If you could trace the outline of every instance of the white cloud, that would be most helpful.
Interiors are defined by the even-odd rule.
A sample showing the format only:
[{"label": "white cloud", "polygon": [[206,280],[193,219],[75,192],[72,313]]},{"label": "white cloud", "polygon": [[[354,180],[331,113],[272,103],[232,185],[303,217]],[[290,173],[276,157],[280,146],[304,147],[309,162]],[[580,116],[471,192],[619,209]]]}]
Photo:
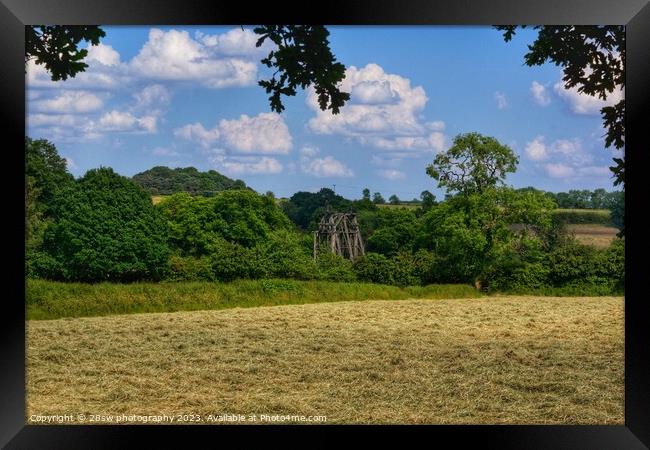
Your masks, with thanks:
[{"label": "white cloud", "polygon": [[580,139],[576,138],[572,139],[558,139],[546,145],[544,136],[538,136],[527,144],[525,150],[526,154],[530,160],[540,163],[538,166],[549,176],[553,178],[561,178],[590,177],[605,176],[609,174],[609,169],[606,167],[589,165],[593,160],[593,156],[584,150]]},{"label": "white cloud", "polygon": [[593,157],[583,149],[581,140],[577,138],[571,139],[558,139],[549,144],[545,144],[545,137],[540,135],[536,137],[533,141],[528,142],[525,147],[526,154],[531,161],[543,161],[552,158],[562,158],[565,162],[575,166],[587,164],[593,160]]},{"label": "white cloud", "polygon": [[113,110],[112,111],[104,114],[99,120],[97,126],[97,130],[101,132],[136,132],[155,133],[157,120],[156,117],[150,116],[137,117],[129,112],[124,112]]},{"label": "white cloud", "polygon": [[292,147],[292,139],[288,128],[283,119],[279,114],[273,113],[261,113],[253,118],[246,115],[241,115],[239,119],[229,120],[221,120],[219,124],[219,128],[224,144],[229,148],[237,152],[246,153],[287,154]]},{"label": "white cloud", "polygon": [[543,166],[548,176],[555,178],[564,178],[573,177],[575,174],[575,170],[574,168],[561,163],[548,163]]},{"label": "white cloud", "polygon": [[507,99],[504,93],[497,91],[494,94],[494,98],[496,102],[498,110],[499,109],[504,109],[509,106],[508,100]]},{"label": "white cloud", "polygon": [[607,99],[603,100],[597,97],[578,92],[577,87],[566,89],[562,81],[558,81],[554,86],[554,90],[557,95],[568,104],[573,113],[585,115],[598,115],[603,107],[608,106],[612,106],[616,104],[624,98],[624,90],[620,89],[616,89],[607,95]]},{"label": "white cloud", "polygon": [[268,157],[238,157],[221,155],[217,155],[210,158],[211,163],[222,172],[233,176],[247,174],[276,174],[282,172],[283,166],[277,159]]},{"label": "white cloud", "polygon": [[52,98],[33,101],[28,108],[36,111],[50,113],[78,114],[96,111],[102,108],[104,104],[101,98],[96,94],[86,91],[72,91],[64,90],[58,95]]},{"label": "white cloud", "polygon": [[287,154],[292,147],[292,138],[288,128],[280,114],[270,113],[261,113],[253,118],[242,114],[239,119],[227,120],[223,119],[213,129],[207,129],[200,123],[189,124],[175,130],[174,135],[180,138],[198,142],[206,149],[217,141],[229,150],[235,153],[262,154]]},{"label": "white cloud", "polygon": [[347,68],[345,77],[339,85],[340,89],[351,94],[351,98],[340,110],[339,114],[332,114],[329,110],[321,111],[315,90],[310,87],[307,91],[306,103],[316,115],[308,121],[308,128],[313,132],[319,134],[334,134],[351,138],[364,145],[368,145],[383,150],[397,152],[425,153],[439,151],[444,147],[445,138],[441,132],[445,126],[443,121],[421,122],[421,113],[428,100],[424,89],[420,86],[411,86],[410,80],[399,75],[386,73],[381,66],[371,63],[361,68],[351,66]]},{"label": "white cloud", "polygon": [[434,132],[426,136],[399,136],[391,139],[389,138],[377,137],[364,139],[363,142],[368,142],[372,145],[380,149],[401,152],[417,151],[430,152],[442,152],[445,148],[446,139],[444,134],[440,132]]},{"label": "white cloud", "polygon": [[441,121],[433,121],[425,124],[425,126],[429,129],[433,131],[443,131],[445,128],[445,122]]},{"label": "white cloud", "polygon": [[301,163],[301,168],[303,172],[316,177],[352,177],[354,172],[341,162],[335,159],[331,156],[326,156],[323,158],[318,158],[311,160],[303,160]]},{"label": "white cloud", "polygon": [[543,136],[538,136],[532,141],[527,143],[525,150],[528,158],[534,161],[541,161],[547,159],[549,156],[549,152],[547,151]]},{"label": "white cloud", "polygon": [[379,170],[377,173],[382,177],[392,181],[401,180],[406,178],[406,174],[403,172],[398,170],[392,169],[386,169],[384,170]]},{"label": "white cloud", "polygon": [[211,40],[204,34],[200,41],[191,38],[187,31],[170,30],[166,32],[155,28],[151,28],[148,39],[137,55],[130,61],[130,68],[139,76],[154,79],[198,82],[208,87],[219,88],[234,86],[246,86],[255,84],[257,73],[257,62],[251,59],[233,57],[220,57],[205,42]]},{"label": "white cloud", "polygon": [[174,136],[187,140],[198,142],[204,147],[206,148],[210,146],[218,140],[221,135],[217,126],[211,129],[205,129],[201,123],[195,123],[193,124],[188,124],[180,128],[174,129]]},{"label": "white cloud", "polygon": [[541,84],[536,81],[533,81],[530,90],[536,103],[541,106],[547,106],[550,104],[551,100],[547,90],[545,86]]},{"label": "white cloud", "polygon": [[112,46],[99,43],[98,45],[91,45],[87,47],[88,53],[84,62],[90,65],[93,63],[98,63],[107,66],[116,66],[120,64],[120,56],[118,52],[112,48]]},{"label": "white cloud", "polygon": [[420,135],[423,131],[423,125],[419,123],[417,116],[428,100],[424,90],[421,86],[412,87],[409,79],[393,74],[386,74],[378,64],[369,64],[362,68],[351,66],[347,68],[345,77],[340,86],[341,90],[351,93],[351,100],[335,115],[328,110],[323,112],[319,107],[316,91],[312,88],[308,89],[307,104],[317,115],[308,122],[309,127],[313,132],[321,134],[339,134],[347,136],[388,135],[394,134],[403,135]]},{"label": "white cloud", "polygon": [[166,108],[171,103],[171,94],[165,86],[158,84],[153,84],[145,87],[140,91],[133,94],[133,98],[135,99],[135,104],[132,109],[135,111],[142,111],[146,112],[150,115],[158,116],[162,115]]},{"label": "white cloud", "polygon": [[310,158],[315,156],[320,152],[319,148],[311,146],[304,146],[300,149],[300,153],[301,157],[303,157]]},{"label": "white cloud", "polygon": [[259,37],[252,30],[248,29],[235,28],[223,34],[210,35],[199,32],[195,32],[195,38],[209,49],[210,53],[229,56],[245,56],[257,58],[267,55],[270,50],[276,46],[272,42],[267,39],[261,47],[256,47],[256,43]]},{"label": "white cloud", "polygon": [[88,121],[83,117],[67,114],[56,114],[52,115],[48,114],[28,114],[26,120],[28,127],[50,127],[54,126],[67,127],[79,127],[84,122]]}]

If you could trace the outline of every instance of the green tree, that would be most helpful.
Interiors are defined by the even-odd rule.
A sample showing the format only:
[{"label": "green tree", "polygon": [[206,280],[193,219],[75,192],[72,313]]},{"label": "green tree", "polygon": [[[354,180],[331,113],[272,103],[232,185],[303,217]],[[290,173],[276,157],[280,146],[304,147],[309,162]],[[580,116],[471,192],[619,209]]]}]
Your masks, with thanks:
[{"label": "green tree", "polygon": [[375,204],[385,204],[385,200],[381,194],[382,193],[376,192],[373,195],[373,197],[372,202]]},{"label": "green tree", "polygon": [[411,251],[418,232],[418,228],[419,224],[414,210],[403,208],[380,208],[372,218],[364,216],[359,216],[359,223],[362,231],[367,231],[369,236],[366,238],[367,250],[390,256],[402,250]]},{"label": "green tree", "polygon": [[32,197],[38,202],[42,204],[44,213],[48,214],[55,195],[58,190],[70,184],[74,181],[74,177],[67,171],[65,159],[60,157],[54,144],[44,139],[33,140],[27,136],[25,139],[25,176],[32,179]]},{"label": "green tree", "polygon": [[125,177],[119,175],[109,168],[89,170],[82,178],[57,193],[52,210],[56,220],[46,229],[42,248],[46,256],[39,261],[35,270],[39,275],[57,279],[91,282],[102,281],[131,281],[144,279],[159,280],[165,275],[169,253],[167,242],[167,228],[164,220],[154,208],[149,195],[137,184]]},{"label": "green tree", "polygon": [[234,180],[223,175],[214,170],[210,170],[206,172],[200,172],[195,167],[176,168],[172,169],[165,166],[157,166],[133,176],[133,180],[139,184],[152,195],[169,195],[179,192],[187,192],[193,195],[201,195],[210,196],[220,191],[232,189],[246,189],[245,183],[241,180]]},{"label": "green tree", "polygon": [[422,191],[420,195],[421,205],[422,210],[426,212],[427,211],[432,207],[436,205],[436,200],[435,195],[430,192],[427,190],[423,191]]},{"label": "green tree", "polygon": [[369,189],[368,188],[364,188],[362,192],[362,199],[370,201],[370,196],[371,194]]},{"label": "green tree", "polygon": [[184,256],[202,256],[211,254],[226,241],[249,249],[267,240],[273,231],[288,230],[292,228],[289,220],[277,206],[273,199],[248,190],[229,190],[220,192],[212,197],[193,197],[186,193],[177,193],[160,202],[157,207],[168,221],[170,232],[170,245]]},{"label": "green tree", "polygon": [[[625,87],[625,27],[621,25],[585,26],[561,25],[563,26],[533,26],[538,32],[536,40],[528,47],[529,51],[524,57],[525,63],[529,66],[541,65],[549,61],[563,68],[563,79],[565,88],[577,87],[577,92],[599,97],[604,100],[616,89]],[[625,100],[621,99],[616,105],[602,107],[601,112],[604,126],[607,131],[605,137],[605,147],[613,146],[617,149],[622,149],[625,144]],[[616,164],[610,168],[614,174],[615,185],[624,184],[625,163],[623,157],[612,159]],[[496,26],[496,28],[502,31],[506,42],[510,41],[515,34],[517,26]]]},{"label": "green tree", "polygon": [[328,209],[340,212],[351,208],[352,202],[335,193],[332,189],[326,188],[322,188],[319,192],[315,193],[301,191],[294,194],[289,200],[282,205],[282,209],[291,220],[302,229],[314,229],[322,216]]},{"label": "green tree", "polygon": [[438,181],[438,186],[446,188],[448,192],[458,192],[467,195],[474,193],[480,194],[503,183],[507,173],[514,172],[519,159],[509,147],[501,144],[494,137],[487,137],[477,133],[458,134],[454,139],[452,147],[445,152],[438,154],[431,165],[426,168],[426,173]]},{"label": "green tree", "polygon": [[43,65],[50,74],[52,81],[65,80],[69,77],[75,77],[76,73],[83,72],[88,66],[83,60],[87,55],[88,50],[78,48],[80,41],[87,41],[94,45],[98,45],[101,38],[105,37],[105,32],[98,26],[83,26],[75,25],[71,26],[57,25],[26,25],[25,30],[25,62],[32,60],[38,65]]},{"label": "green tree", "polygon": [[397,195],[394,194],[389,197],[389,201],[391,205],[398,205],[400,204],[400,200]]}]

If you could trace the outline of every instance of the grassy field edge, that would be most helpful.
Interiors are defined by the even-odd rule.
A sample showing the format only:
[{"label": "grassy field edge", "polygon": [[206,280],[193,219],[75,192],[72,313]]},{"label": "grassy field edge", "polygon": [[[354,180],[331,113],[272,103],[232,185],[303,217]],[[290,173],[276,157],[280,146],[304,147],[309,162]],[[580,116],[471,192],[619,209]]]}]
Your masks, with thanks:
[{"label": "grassy field edge", "polygon": [[452,284],[402,287],[368,283],[354,283],[319,281],[303,281],[279,279],[255,280],[240,280],[227,283],[205,282],[136,283],[128,284],[101,283],[97,284],[69,283],[28,279],[26,283],[26,316],[28,320],[44,320],[65,318],[103,316],[123,314],[227,309],[238,307],[250,307],[366,300],[399,300],[411,298],[441,299],[482,297],[481,293],[470,285]]}]

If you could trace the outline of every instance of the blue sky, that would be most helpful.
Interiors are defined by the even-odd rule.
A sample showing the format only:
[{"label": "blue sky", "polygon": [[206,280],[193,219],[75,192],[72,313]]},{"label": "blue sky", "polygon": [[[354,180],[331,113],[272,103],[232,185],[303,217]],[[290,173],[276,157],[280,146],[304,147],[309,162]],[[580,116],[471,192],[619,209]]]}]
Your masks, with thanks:
[{"label": "blue sky", "polygon": [[613,191],[612,176],[607,168],[618,151],[605,149],[599,108],[622,98],[618,91],[604,101],[563,88],[561,69],[551,64],[538,67],[524,66],[523,57],[536,32],[521,29],[510,43],[504,43],[501,33],[489,27],[330,27],[330,44],[335,55],[347,68],[343,88],[353,96],[337,116],[319,110],[310,89],[283,100],[286,110],[280,115],[271,112],[266,93],[256,82],[269,76],[269,70],[259,63],[270,47],[255,48],[256,37],[250,28],[232,27],[104,27],[106,35],[100,46],[89,47],[88,70],[68,81],[52,82],[40,66],[27,65],[27,135],[51,140],[68,162],[68,169],[77,177],[98,166],[109,166],[127,177],[157,165],[211,169],[242,180],[260,192],[273,191],[278,196],[288,196],[300,190],[314,191],[326,186],[349,198],[359,198],[363,188],[411,200],[427,188],[439,198],[444,195],[424,170],[438,152],[448,149],[455,135],[474,131],[497,138],[520,155],[519,169],[506,180],[515,187],[533,186],[550,191],[603,188]]}]

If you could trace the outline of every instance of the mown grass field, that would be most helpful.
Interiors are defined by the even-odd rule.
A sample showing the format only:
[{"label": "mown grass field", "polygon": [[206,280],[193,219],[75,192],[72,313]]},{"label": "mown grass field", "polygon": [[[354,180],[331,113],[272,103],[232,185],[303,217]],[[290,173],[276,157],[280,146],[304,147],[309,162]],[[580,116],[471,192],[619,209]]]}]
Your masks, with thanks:
[{"label": "mown grass field", "polygon": [[567,226],[567,230],[571,233],[573,233],[577,241],[583,244],[593,246],[599,248],[605,248],[609,246],[616,237],[619,230],[614,227],[596,224],[571,224]]},{"label": "mown grass field", "polygon": [[36,414],[169,414],[197,414],[203,424],[207,415],[238,414],[325,415],[328,423],[536,424],[624,424],[624,358],[623,299],[619,297],[569,298],[507,296],[458,299],[345,302],[187,312],[139,314],[27,322],[27,417]]}]

